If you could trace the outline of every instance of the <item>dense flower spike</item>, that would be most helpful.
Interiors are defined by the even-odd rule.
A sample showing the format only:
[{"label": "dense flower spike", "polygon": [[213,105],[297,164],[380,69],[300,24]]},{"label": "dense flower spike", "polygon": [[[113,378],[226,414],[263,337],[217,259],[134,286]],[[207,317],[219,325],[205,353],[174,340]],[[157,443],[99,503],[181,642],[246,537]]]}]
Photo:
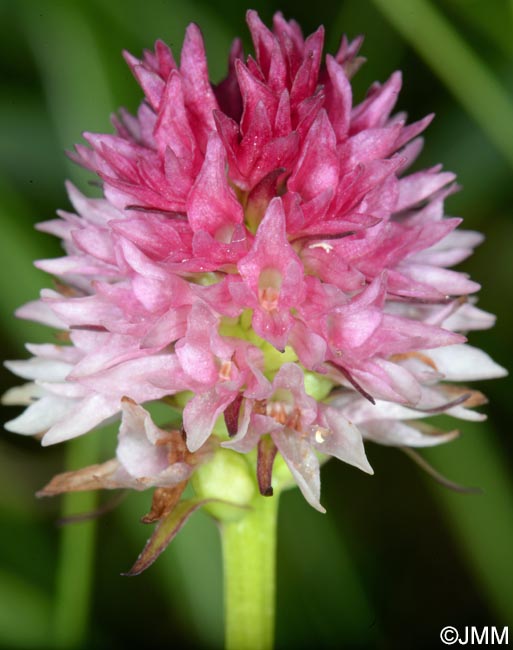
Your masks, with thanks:
[{"label": "dense flower spike", "polygon": [[[255,455],[260,492],[271,495],[273,459],[280,453],[308,502],[321,511],[319,463],[331,455],[372,474],[364,452],[363,438],[390,445],[425,446],[450,440],[456,432],[442,433],[423,419],[441,411],[458,418],[480,419],[469,407],[483,402],[481,394],[449,382],[498,377],[505,372],[482,352],[467,345],[463,332],[492,326],[494,318],[478,309],[472,296],[480,287],[452,267],[467,257],[482,238],[478,233],[456,230],[461,220],[444,216],[444,199],[455,190],[454,175],[437,167],[408,174],[432,115],[407,126],[405,114],[392,114],[402,83],[397,71],[383,84],[374,83],[364,101],[354,105],[350,80],[362,61],[357,55],[362,40],[342,41],[339,51],[323,60],[323,28],[305,39],[296,23],[276,14],[271,31],[252,10],[247,16],[256,55],[245,58],[238,40],[231,49],[228,77],[216,86],[209,82],[202,36],[195,24],[187,29],[179,66],[167,46],[160,41],[140,59],[124,55],[146,97],[134,117],[123,109],[113,119],[116,135],[83,134],[89,146],[78,145],[72,158],[101,177],[104,199],[88,199],[70,184],[67,190],[76,213],[62,212],[39,228],[63,239],[66,256],[37,264],[57,278],[56,290],[43,291],[40,300],[20,308],[18,315],[65,330],[67,345],[28,345],[33,359],[8,363],[8,368],[31,382],[6,394],[5,401],[29,406],[7,429],[27,435],[42,435],[42,444],[52,444],[81,435],[122,413],[116,460],[55,478],[43,493],[51,494],[66,490],[121,487],[171,489],[173,504],[197,464],[208,461],[215,446]],[[142,405],[159,400],[182,413],[183,431],[159,429]]]}]

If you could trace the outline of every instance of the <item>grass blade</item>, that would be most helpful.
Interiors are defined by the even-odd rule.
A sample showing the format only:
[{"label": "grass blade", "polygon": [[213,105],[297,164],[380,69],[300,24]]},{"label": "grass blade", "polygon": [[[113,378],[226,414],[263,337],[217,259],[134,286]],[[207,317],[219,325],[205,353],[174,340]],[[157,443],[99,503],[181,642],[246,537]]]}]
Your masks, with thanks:
[{"label": "grass blade", "polygon": [[426,0],[374,0],[375,5],[379,8],[397,30],[402,35],[433,70],[456,98],[479,125],[513,168],[513,102],[492,73],[472,50],[444,16]]}]

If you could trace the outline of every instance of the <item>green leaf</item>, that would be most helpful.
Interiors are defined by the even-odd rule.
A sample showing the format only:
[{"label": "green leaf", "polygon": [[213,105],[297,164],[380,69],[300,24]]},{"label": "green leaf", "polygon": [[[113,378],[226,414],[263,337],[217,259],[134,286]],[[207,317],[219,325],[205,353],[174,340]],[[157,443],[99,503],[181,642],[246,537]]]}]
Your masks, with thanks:
[{"label": "green leaf", "polygon": [[513,20],[513,11],[510,13],[510,8],[513,10],[513,2],[506,2],[503,0],[486,0],[486,4],[478,1],[470,2],[467,0],[444,0],[449,9],[452,10],[460,15],[462,19],[487,38],[492,46],[496,48],[500,48],[505,55],[509,57],[513,54],[513,41],[511,38],[511,31]]},{"label": "green leaf", "polygon": [[493,430],[485,423],[465,422],[462,427],[463,435],[457,442],[438,448],[427,449],[422,452],[435,467],[447,476],[462,482],[476,484],[483,489],[483,495],[461,495],[431,484],[435,496],[447,518],[447,522],[458,540],[469,567],[498,613],[504,621],[513,620],[513,577],[511,571],[511,550],[513,546],[513,486],[502,451],[495,439]]},{"label": "green leaf", "polygon": [[[89,23],[82,3],[73,2],[67,3],[46,2],[44,12],[40,11],[39,4],[26,0],[18,5],[23,17],[21,23],[28,36],[28,40],[34,51],[35,60],[38,65],[54,127],[63,149],[70,149],[79,138],[81,131],[98,129],[109,130],[109,115],[114,105],[93,29]],[[68,162],[68,172],[73,180],[89,179],[91,175]]]},{"label": "green leaf", "polygon": [[496,79],[494,75],[473,51],[445,17],[426,0],[374,0],[374,3],[432,69],[477,123],[513,168],[513,101]]}]

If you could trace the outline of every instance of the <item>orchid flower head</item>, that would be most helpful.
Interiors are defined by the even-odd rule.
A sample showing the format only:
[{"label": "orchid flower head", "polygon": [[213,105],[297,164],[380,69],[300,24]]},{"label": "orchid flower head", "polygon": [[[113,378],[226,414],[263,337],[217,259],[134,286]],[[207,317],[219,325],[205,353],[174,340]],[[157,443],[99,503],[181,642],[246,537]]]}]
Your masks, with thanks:
[{"label": "orchid flower head", "polygon": [[[330,456],[372,474],[363,441],[422,448],[454,438],[425,421],[436,412],[467,420],[483,417],[470,408],[482,402],[477,392],[454,383],[502,376],[506,372],[483,352],[467,344],[466,332],[492,326],[495,318],[476,307],[477,284],[455,267],[482,241],[478,233],[459,229],[461,219],[445,216],[444,201],[456,188],[454,175],[438,166],[410,173],[432,115],[410,124],[403,113],[394,113],[403,80],[396,71],[383,83],[375,83],[361,103],[354,103],[350,80],[360,65],[360,38],[350,42],[344,37],[337,52],[323,56],[324,28],[305,38],[297,24],[276,13],[269,29],[254,10],[246,14],[255,53],[246,57],[238,40],[230,52],[227,77],[217,85],[210,82],[201,30],[193,23],[187,28],[179,64],[163,41],[139,58],[124,54],[144,96],[135,116],[122,108],[113,119],[114,134],[86,133],[71,158],[100,178],[102,198],[88,198],[69,183],[68,192],[73,208],[38,227],[62,240],[64,256],[37,264],[56,278],[56,286],[19,310],[17,316],[49,325],[63,332],[64,344],[28,345],[31,359],[8,362],[9,369],[29,382],[8,392],[3,401],[27,407],[5,427],[19,434],[41,437],[44,446],[81,436],[110,421],[120,419],[116,457],[105,463],[58,476],[42,491],[47,494],[101,487],[166,490],[167,506],[153,513],[169,513],[189,478],[221,453],[244,456],[262,495],[272,494],[274,464],[281,462],[313,508],[324,511],[320,501],[320,466]],[[165,404],[175,424],[153,421],[153,404]]]}]

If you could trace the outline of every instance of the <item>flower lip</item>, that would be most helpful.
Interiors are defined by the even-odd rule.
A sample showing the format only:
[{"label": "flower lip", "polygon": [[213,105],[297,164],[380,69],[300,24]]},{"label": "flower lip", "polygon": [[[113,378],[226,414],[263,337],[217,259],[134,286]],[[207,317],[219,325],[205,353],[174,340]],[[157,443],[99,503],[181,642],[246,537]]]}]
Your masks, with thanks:
[{"label": "flower lip", "polygon": [[231,381],[233,373],[235,369],[233,363],[229,360],[223,360],[220,365],[219,372],[219,379],[222,381]]},{"label": "flower lip", "polygon": [[280,270],[268,267],[263,270],[259,275],[258,288],[258,295],[260,304],[263,309],[268,312],[276,311],[278,308],[280,296],[280,291],[283,280]]}]

